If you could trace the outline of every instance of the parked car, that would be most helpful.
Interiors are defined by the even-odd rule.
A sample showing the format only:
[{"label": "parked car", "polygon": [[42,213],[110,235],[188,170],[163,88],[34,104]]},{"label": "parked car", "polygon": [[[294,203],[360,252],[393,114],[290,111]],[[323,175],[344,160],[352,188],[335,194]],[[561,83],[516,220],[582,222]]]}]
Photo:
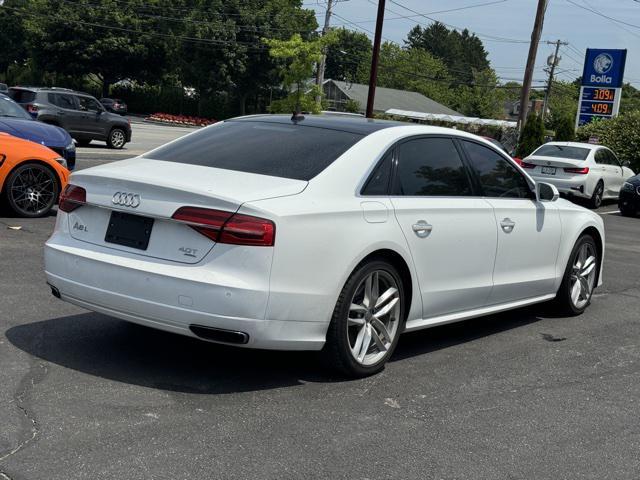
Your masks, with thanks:
[{"label": "parked car", "polygon": [[118,114],[123,115],[127,114],[127,106],[125,102],[120,99],[105,98],[101,98],[100,103],[104,106],[107,111]]},{"label": "parked car", "polygon": [[67,167],[71,170],[75,168],[76,154],[76,148],[72,138],[65,130],[59,127],[42,123],[36,121],[8,96],[0,94],[0,132],[4,132],[20,138],[44,145],[54,151],[61,157],[65,159]]},{"label": "parked car", "polygon": [[603,146],[573,142],[550,142],[541,146],[523,160],[522,165],[535,180],[551,183],[562,193],[586,199],[592,208],[598,208],[602,203],[603,199],[618,199],[621,187],[626,180],[634,175],[627,162],[620,162],[614,153],[609,149]]},{"label": "parked car", "polygon": [[52,208],[56,202],[60,192],[67,184],[69,173],[66,167],[66,161],[55,152],[45,146],[4,133],[0,133],[0,193],[4,204],[10,208],[15,214],[24,217],[40,217],[46,215]]},{"label": "parked car", "polygon": [[619,203],[619,209],[621,214],[625,216],[632,216],[637,215],[640,210],[640,175],[633,176],[625,181],[620,192]]},{"label": "parked car", "polygon": [[34,117],[42,122],[62,127],[70,133],[73,138],[77,140],[79,145],[86,146],[93,140],[105,141],[110,148],[120,149],[131,140],[131,127],[128,120],[119,115],[107,112],[98,100],[87,94],[67,89],[55,88],[25,87],[10,87],[9,92],[11,97]]},{"label": "parked car", "polygon": [[534,182],[508,155],[479,137],[457,130],[352,117],[296,117],[267,115],[237,118],[207,127],[156,149],[140,157],[77,171],[61,196],[57,225],[45,248],[45,275],[54,295],[66,301],[125,320],[211,341],[257,348],[323,351],[330,363],[350,376],[365,376],[382,370],[402,333],[555,299],[561,311],[579,315],[589,306],[594,288],[599,285],[604,243],[603,221],[599,215],[558,197],[554,185]]}]

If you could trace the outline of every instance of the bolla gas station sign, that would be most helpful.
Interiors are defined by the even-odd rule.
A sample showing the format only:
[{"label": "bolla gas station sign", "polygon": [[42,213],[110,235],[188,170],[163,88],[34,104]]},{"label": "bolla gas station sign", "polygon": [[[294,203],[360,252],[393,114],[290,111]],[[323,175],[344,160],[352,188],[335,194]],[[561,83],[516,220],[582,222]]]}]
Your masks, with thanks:
[{"label": "bolla gas station sign", "polygon": [[590,122],[596,118],[608,119],[617,115],[619,111],[625,63],[627,51],[610,49],[587,49],[585,58],[576,123],[576,128]]}]

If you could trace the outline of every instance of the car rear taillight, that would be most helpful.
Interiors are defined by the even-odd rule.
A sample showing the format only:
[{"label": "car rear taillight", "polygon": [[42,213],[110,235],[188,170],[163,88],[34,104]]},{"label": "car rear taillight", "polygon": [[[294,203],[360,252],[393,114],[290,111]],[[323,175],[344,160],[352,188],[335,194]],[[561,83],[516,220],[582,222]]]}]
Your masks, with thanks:
[{"label": "car rear taillight", "polygon": [[242,214],[235,214],[231,212],[195,207],[181,207],[173,214],[172,218],[185,223],[203,235],[216,242],[228,244],[258,246],[273,246],[275,239],[275,225],[272,221],[258,217]]},{"label": "car rear taillight", "polygon": [[68,184],[59,197],[59,209],[67,213],[72,211],[85,204],[86,204],[86,190],[83,188],[72,184]]},{"label": "car rear taillight", "polygon": [[581,174],[588,174],[589,172],[589,167],[586,167],[582,168],[564,168],[564,172],[568,173]]},{"label": "car rear taillight", "polygon": [[533,169],[537,166],[534,164],[533,164],[522,161],[521,164],[522,167],[526,169]]},{"label": "car rear taillight", "polygon": [[28,104],[27,103],[26,108],[29,113],[37,113],[38,111],[38,106],[33,104]]}]

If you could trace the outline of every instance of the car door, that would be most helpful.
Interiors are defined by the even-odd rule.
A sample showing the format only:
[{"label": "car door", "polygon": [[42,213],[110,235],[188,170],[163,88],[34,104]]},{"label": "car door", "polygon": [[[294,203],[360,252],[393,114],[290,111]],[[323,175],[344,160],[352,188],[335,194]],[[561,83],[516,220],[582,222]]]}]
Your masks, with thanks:
[{"label": "car door", "polygon": [[607,159],[607,163],[606,167],[608,172],[608,177],[610,181],[609,195],[613,197],[617,198],[624,182],[623,169],[619,161],[612,151],[604,149],[604,153]]},{"label": "car door", "polygon": [[560,242],[561,230],[559,211],[553,203],[536,201],[533,186],[511,161],[494,149],[474,141],[465,139],[460,141],[484,199],[491,204],[494,210],[497,236],[497,247],[493,277],[493,288],[487,304],[496,305],[551,294],[556,280],[556,264]]},{"label": "car door", "polygon": [[418,279],[423,305],[423,319],[475,309],[484,306],[492,288],[492,275],[497,238],[495,218],[492,206],[474,192],[468,170],[452,138],[435,136],[412,137],[396,146],[395,172],[393,176],[391,198],[397,220],[409,245]]},{"label": "car door", "polygon": [[73,136],[79,132],[81,132],[83,116],[79,110],[78,105],[73,95],[60,93],[48,93],[48,101],[57,107],[57,116],[61,126],[69,132]]},{"label": "car door", "polygon": [[94,98],[85,96],[78,96],[77,98],[82,112],[83,110],[85,127],[86,131],[90,132],[92,138],[104,137],[105,135],[104,130],[105,128],[102,116],[103,112],[105,111],[103,106]]},{"label": "car door", "polygon": [[617,180],[609,164],[610,160],[609,156],[607,154],[607,150],[603,148],[598,148],[594,154],[594,160],[596,164],[596,169],[603,182],[604,186],[603,196],[607,197],[611,196],[615,190],[615,184]]}]

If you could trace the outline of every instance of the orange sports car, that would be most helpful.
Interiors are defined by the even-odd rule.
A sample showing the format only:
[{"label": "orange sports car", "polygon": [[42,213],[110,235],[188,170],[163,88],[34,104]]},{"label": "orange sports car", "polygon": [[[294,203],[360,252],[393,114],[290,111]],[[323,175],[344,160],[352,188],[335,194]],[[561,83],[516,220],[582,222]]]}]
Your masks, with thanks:
[{"label": "orange sports car", "polygon": [[70,173],[66,167],[66,161],[55,152],[40,144],[15,137],[5,133],[0,133],[0,194],[5,204],[18,216],[29,217],[40,217],[46,215],[52,208],[56,202],[61,189],[66,186]]}]

